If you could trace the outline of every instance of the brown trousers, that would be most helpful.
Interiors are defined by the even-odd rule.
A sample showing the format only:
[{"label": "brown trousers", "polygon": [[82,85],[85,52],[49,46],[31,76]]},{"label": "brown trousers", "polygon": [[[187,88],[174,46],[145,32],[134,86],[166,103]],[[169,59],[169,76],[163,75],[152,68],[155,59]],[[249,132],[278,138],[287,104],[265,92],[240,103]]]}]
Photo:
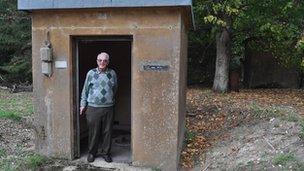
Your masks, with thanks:
[{"label": "brown trousers", "polygon": [[111,141],[113,122],[113,114],[114,114],[113,110],[113,106],[111,107],[94,107],[88,106],[87,110],[86,111],[86,117],[89,130],[88,145],[88,150],[90,154],[96,155],[98,151],[99,144],[102,143],[101,149],[104,154],[108,155],[110,154],[111,146]]}]

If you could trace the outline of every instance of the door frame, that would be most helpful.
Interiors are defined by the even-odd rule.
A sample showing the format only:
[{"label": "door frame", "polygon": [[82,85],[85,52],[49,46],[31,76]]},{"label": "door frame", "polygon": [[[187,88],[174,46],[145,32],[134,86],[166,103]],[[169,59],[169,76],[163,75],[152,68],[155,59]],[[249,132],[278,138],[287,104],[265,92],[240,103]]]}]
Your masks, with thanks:
[{"label": "door frame", "polygon": [[130,69],[131,94],[130,101],[131,99],[131,107],[130,105],[131,111],[131,131],[130,129],[131,135],[131,141],[130,145],[131,153],[131,161],[133,156],[132,149],[132,117],[133,119],[132,112],[132,85],[133,83],[132,78],[133,54],[133,36],[131,35],[99,35],[85,36],[71,35],[70,38],[72,57],[71,56],[72,70],[71,74],[72,82],[72,90],[71,88],[72,100],[71,106],[72,112],[72,135],[71,146],[72,144],[71,151],[71,158],[73,159],[81,157],[80,150],[80,126],[79,115],[80,101],[77,99],[80,99],[79,88],[79,59],[78,46],[81,41],[86,41],[86,42],[90,41],[94,42],[95,41],[104,41],[102,42],[110,41],[108,42],[123,41],[130,42],[131,49],[130,64],[131,62]]}]

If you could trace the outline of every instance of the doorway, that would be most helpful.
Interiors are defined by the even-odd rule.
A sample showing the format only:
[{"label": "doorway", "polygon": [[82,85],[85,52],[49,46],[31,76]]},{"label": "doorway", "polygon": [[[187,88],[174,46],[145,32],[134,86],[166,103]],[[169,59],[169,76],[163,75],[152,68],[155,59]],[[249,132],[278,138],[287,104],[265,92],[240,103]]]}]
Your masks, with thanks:
[{"label": "doorway", "polygon": [[74,158],[84,157],[87,153],[88,130],[85,115],[79,115],[80,102],[81,94],[86,75],[89,70],[97,67],[96,60],[97,55],[101,52],[105,52],[109,54],[110,60],[109,68],[114,69],[117,74],[118,80],[118,89],[115,97],[114,118],[111,154],[114,162],[127,163],[131,162],[131,87],[131,62],[132,36],[87,36],[85,37],[72,37],[73,53],[73,82],[75,86],[73,90],[74,98],[73,97],[74,105],[73,109],[74,111]]}]

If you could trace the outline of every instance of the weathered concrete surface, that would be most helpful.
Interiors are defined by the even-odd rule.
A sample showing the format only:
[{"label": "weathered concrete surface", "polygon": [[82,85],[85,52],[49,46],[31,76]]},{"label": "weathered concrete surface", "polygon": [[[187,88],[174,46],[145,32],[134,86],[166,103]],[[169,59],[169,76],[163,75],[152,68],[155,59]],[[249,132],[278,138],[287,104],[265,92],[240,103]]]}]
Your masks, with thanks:
[{"label": "weathered concrete surface", "polygon": [[[145,8],[142,9],[63,10],[59,11],[33,11],[32,15],[33,45],[33,77],[36,123],[36,144],[37,150],[46,155],[56,157],[73,158],[74,131],[73,126],[74,115],[73,110],[73,77],[72,62],[73,58],[72,51],[72,36],[105,35],[133,35],[132,54],[131,86],[132,92],[131,99],[132,123],[132,165],[159,168],[163,170],[177,170],[180,150],[184,130],[185,102],[187,39],[187,23],[183,17],[185,12],[180,8]],[[41,74],[41,63],[39,50],[46,38],[48,31],[53,48],[54,60],[66,60],[68,64],[68,69],[57,69],[53,67],[53,75],[49,78]],[[141,64],[145,62],[156,62],[163,61],[169,65],[169,71],[143,71]]]},{"label": "weathered concrete surface", "polygon": [[[184,127],[185,123],[186,107],[186,99],[187,71],[187,57],[188,41],[188,37],[187,30],[188,32],[189,23],[187,23],[188,19],[184,19],[180,21],[182,22],[181,26],[181,53],[179,73],[180,73],[179,100],[179,106],[178,104],[179,109],[178,128],[178,152],[177,159],[179,162],[180,158],[180,154],[182,150],[183,141],[184,137],[184,131],[185,131]],[[187,15],[182,15],[183,18]]]},{"label": "weathered concrete surface", "polygon": [[[128,164],[130,163],[117,162],[116,160],[120,157],[114,158],[112,163],[106,163],[102,157],[97,157],[94,162],[90,163],[90,165],[100,168],[100,170],[109,170],[126,171],[153,171],[153,168],[143,167],[138,167],[130,165]],[[72,162],[86,162],[87,155],[84,155],[84,156],[79,159],[78,159]]]}]

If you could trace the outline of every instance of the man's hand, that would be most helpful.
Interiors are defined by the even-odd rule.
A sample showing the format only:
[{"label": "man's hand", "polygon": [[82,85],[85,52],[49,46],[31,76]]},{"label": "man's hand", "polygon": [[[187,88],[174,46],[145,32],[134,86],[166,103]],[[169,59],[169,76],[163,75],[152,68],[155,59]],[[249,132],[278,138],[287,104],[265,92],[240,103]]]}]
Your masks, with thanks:
[{"label": "man's hand", "polygon": [[85,107],[80,107],[80,115],[84,114],[85,112]]}]

